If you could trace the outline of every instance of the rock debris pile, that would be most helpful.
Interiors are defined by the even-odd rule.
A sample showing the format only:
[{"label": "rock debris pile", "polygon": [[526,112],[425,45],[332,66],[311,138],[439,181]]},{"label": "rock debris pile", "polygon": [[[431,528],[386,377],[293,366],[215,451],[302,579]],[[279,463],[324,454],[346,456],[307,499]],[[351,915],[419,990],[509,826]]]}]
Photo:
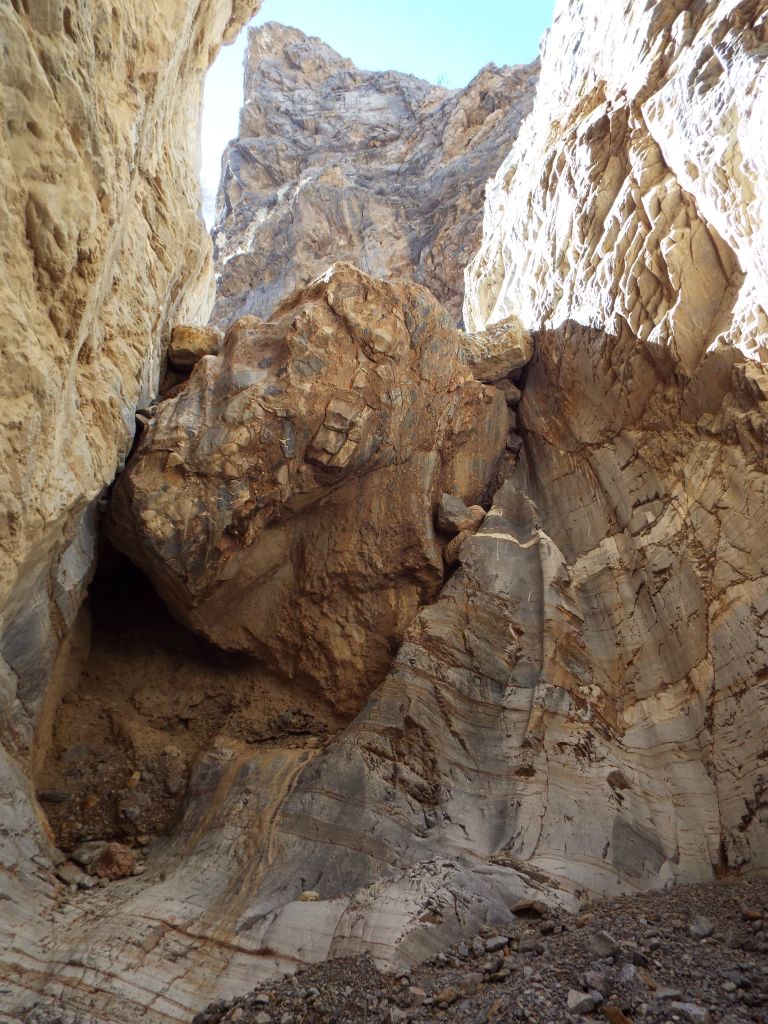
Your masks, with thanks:
[{"label": "rock debris pile", "polygon": [[608,900],[585,906],[577,916],[552,914],[538,901],[522,901],[514,927],[501,935],[488,927],[414,968],[382,976],[368,957],[334,960],[305,969],[277,983],[266,983],[236,1000],[215,1002],[194,1017],[193,1024],[343,1024],[362,1021],[396,1024],[444,1021],[454,1024],[487,1024],[516,1021],[534,1024],[582,1024],[591,1019],[617,1024],[661,1024],[678,1021],[693,1024],[763,1024],[768,1006],[768,882],[764,880],[678,888],[674,891]]}]

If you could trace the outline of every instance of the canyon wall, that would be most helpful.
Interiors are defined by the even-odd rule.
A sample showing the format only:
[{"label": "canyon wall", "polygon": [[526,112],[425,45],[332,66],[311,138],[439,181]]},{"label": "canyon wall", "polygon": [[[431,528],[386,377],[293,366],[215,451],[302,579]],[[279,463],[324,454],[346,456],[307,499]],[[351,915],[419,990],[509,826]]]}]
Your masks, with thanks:
[{"label": "canyon wall", "polygon": [[98,498],[114,478],[133,441],[136,409],[156,394],[164,347],[176,319],[206,318],[213,298],[210,247],[201,219],[197,173],[202,76],[225,38],[230,40],[259,3],[240,0],[174,0],[165,4],[117,0],[111,7],[80,0],[15,0],[0,5],[0,106],[4,123],[0,141],[0,300],[3,309],[0,420],[0,703],[2,831],[3,946],[20,918],[36,912],[32,890],[51,892],[33,859],[49,842],[35,810],[28,775],[35,731],[46,733],[64,677],[72,675],[87,643],[87,624],[74,625],[94,564]]},{"label": "canyon wall", "polygon": [[258,3],[227,0],[176,0],[171,6],[124,3],[100,12],[88,3],[16,1],[0,10],[4,131],[2,143],[2,295],[4,312],[2,469],[3,529],[0,538],[0,607],[2,611],[1,719],[16,748],[25,749],[50,666],[79,606],[94,548],[94,499],[111,483],[133,440],[134,411],[156,395],[163,352],[175,320],[206,317],[213,297],[209,245],[201,220],[198,179],[199,119],[203,76],[224,38],[230,40]]},{"label": "canyon wall", "polygon": [[427,286],[460,322],[463,294],[463,269],[479,245],[485,184],[505,157],[533,101],[539,63],[516,67],[485,66],[465,89],[451,91],[402,73],[361,71],[320,40],[276,23],[250,30],[245,69],[245,99],[238,136],[225,150],[214,231],[217,295],[212,318],[224,328],[240,315],[268,316],[285,294],[308,282],[337,260],[348,260],[375,277],[409,277]]},{"label": "canyon wall", "polygon": [[[595,16],[586,3],[561,4],[549,39],[535,109],[489,191],[483,245],[467,271],[467,321],[478,328],[513,309],[536,334],[537,348],[519,411],[525,456],[520,485],[538,507],[541,523],[568,567],[573,639],[590,668],[560,667],[576,719],[586,713],[616,762],[592,752],[608,787],[589,811],[605,817],[603,862],[615,855],[618,824],[648,839],[648,857],[670,864],[671,874],[765,868],[768,782],[764,767],[768,698],[768,607],[766,603],[766,418],[768,394],[768,265],[766,261],[766,148],[768,6],[762,2],[617,4]],[[580,837],[572,857],[598,863],[599,848]],[[621,772],[621,795],[610,795],[610,770]],[[548,732],[560,713],[547,712],[543,728]]]},{"label": "canyon wall", "polygon": [[[571,908],[588,897],[768,868],[768,779],[765,772],[768,689],[766,442],[766,157],[768,4],[733,0],[621,2],[597,12],[584,0],[561,0],[546,44],[537,103],[489,191],[482,244],[466,275],[468,335],[454,330],[417,285],[382,285],[349,268],[339,268],[287,301],[270,325],[243,319],[152,416],[109,511],[114,538],[151,575],[175,615],[224,648],[248,646],[271,659],[269,671],[231,662],[217,682],[253,690],[272,718],[246,730],[237,711],[221,716],[202,738],[172,827],[149,843],[144,874],[83,891],[56,889],[41,847],[5,837],[2,974],[13,1011],[44,1024],[54,1004],[63,1021],[183,1021],[215,995],[232,995],[298,963],[367,951],[386,968],[415,962],[486,923],[514,930],[516,902],[534,898]],[[143,713],[159,745],[176,718],[179,732],[200,727],[194,706],[209,707],[217,649],[188,649],[168,681],[185,705],[172,711],[153,694],[151,630],[122,655],[135,720]],[[334,618],[331,653],[366,655],[366,630],[391,625],[380,604],[385,588],[419,594],[388,635],[397,647],[381,685],[343,697],[355,676],[345,661],[341,693],[327,685],[337,663],[312,653],[328,638],[315,629],[290,651],[291,600]],[[254,580],[263,594],[290,592],[278,618],[246,597]],[[355,585],[355,601],[334,603],[319,566]],[[475,413],[476,438],[460,416],[458,445],[446,421],[457,407]],[[30,816],[23,787],[7,786],[7,807]],[[438,493],[444,486],[482,507],[467,510]],[[371,622],[358,615],[368,591],[378,611]],[[353,551],[345,543],[344,518],[359,531]],[[76,715],[67,710],[68,743],[77,746]],[[76,699],[99,700],[98,677]],[[410,421],[397,403],[409,389]],[[132,792],[146,798],[141,770]],[[429,348],[447,348],[444,368]],[[383,674],[377,651],[371,685]]]}]

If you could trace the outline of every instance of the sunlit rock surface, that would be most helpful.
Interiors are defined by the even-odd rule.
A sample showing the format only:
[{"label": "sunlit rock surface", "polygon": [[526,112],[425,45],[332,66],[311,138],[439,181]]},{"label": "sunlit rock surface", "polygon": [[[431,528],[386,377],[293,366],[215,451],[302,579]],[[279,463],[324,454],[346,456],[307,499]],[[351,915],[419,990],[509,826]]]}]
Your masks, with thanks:
[{"label": "sunlit rock surface", "polygon": [[[465,356],[503,361],[505,337],[524,346],[533,330],[533,361],[502,389],[517,411],[499,486],[476,533],[465,531],[456,568],[435,600],[415,615],[383,681],[348,726],[291,746],[284,736],[248,737],[227,720],[196,758],[180,817],[170,834],[149,844],[146,874],[83,894],[55,889],[48,861],[23,823],[33,818],[20,773],[12,761],[4,778],[4,842],[2,975],[6,1014],[32,1022],[187,1021],[207,1000],[249,990],[257,980],[305,961],[369,950],[383,967],[415,961],[483,922],[504,924],[521,894],[574,906],[580,897],[767,868],[766,756],[768,665],[765,312],[766,306],[766,4],[718,2],[593,5],[561,2],[546,49],[538,105],[492,188],[482,247],[468,274],[467,323],[478,340],[458,339]],[[169,604],[189,605],[188,582],[221,565],[214,529],[195,566],[181,544]],[[179,432],[157,463],[157,478],[169,484],[198,442]],[[214,393],[201,386],[223,355],[202,358],[186,387],[189,396]],[[181,504],[208,488],[202,461],[178,495]],[[162,409],[147,434],[147,451],[174,417]],[[271,328],[246,326],[232,353]],[[163,562],[163,531],[144,531],[155,546],[154,561]],[[338,433],[308,402],[307,423]],[[156,665],[138,646],[134,676]],[[277,412],[253,410],[265,424]]]},{"label": "sunlit rock surface", "polygon": [[32,797],[29,776],[34,745],[43,742],[65,673],[76,672],[81,640],[71,631],[92,569],[96,544],[96,498],[113,479],[130,446],[134,431],[134,411],[156,388],[163,346],[176,319],[206,318],[213,297],[210,249],[199,214],[197,138],[203,75],[224,38],[230,39],[258,5],[257,0],[170,0],[160,16],[153,5],[120,0],[107,7],[79,0],[38,3],[15,0],[0,5],[0,303],[3,313],[0,350],[0,760],[0,940],[4,960],[22,926],[53,893],[47,872],[31,859],[48,853],[47,829]]},{"label": "sunlit rock surface", "polygon": [[238,136],[225,151],[214,232],[217,290],[213,319],[224,328],[244,313],[267,317],[286,293],[309,282],[336,260],[349,260],[374,276],[411,278],[427,286],[458,320],[461,315],[464,268],[480,243],[485,184],[505,157],[533,101],[539,63],[515,67],[485,66],[465,89],[451,91],[402,73],[361,71],[320,40],[276,23],[250,30],[245,72],[245,99]]},{"label": "sunlit rock surface", "polygon": [[[546,836],[524,838],[525,858],[590,885],[608,886],[607,872],[624,884],[661,884],[665,879],[761,869],[768,863],[768,793],[764,763],[768,708],[768,561],[766,487],[767,368],[766,147],[768,7],[765,3],[615,4],[595,15],[586,3],[561,4],[547,44],[536,107],[490,189],[482,248],[468,269],[467,321],[477,328],[514,313],[536,334],[537,355],[527,375],[518,417],[525,448],[519,486],[537,505],[540,521],[565,562],[571,642],[554,678],[558,705],[576,701],[568,715],[577,734],[569,771],[585,768],[580,795],[572,791],[573,823],[549,824],[546,801],[530,812],[531,824],[543,813]],[[563,713],[549,706],[542,710],[538,756],[550,757],[548,735]],[[556,793],[550,768],[537,759],[530,785]]]}]

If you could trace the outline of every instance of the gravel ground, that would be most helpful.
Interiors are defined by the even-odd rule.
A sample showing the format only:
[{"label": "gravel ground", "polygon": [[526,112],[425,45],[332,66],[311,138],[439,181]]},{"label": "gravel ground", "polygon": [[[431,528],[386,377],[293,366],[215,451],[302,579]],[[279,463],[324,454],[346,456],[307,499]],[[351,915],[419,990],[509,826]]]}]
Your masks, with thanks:
[{"label": "gravel ground", "polygon": [[745,1024],[768,1021],[768,878],[687,887],[597,902],[584,908],[578,917],[552,914],[537,905],[520,905],[515,927],[503,936],[484,928],[471,942],[461,943],[414,969],[394,975],[380,974],[368,957],[329,961],[260,987],[233,1002],[215,1002],[194,1018],[193,1024],[327,1024],[359,1021],[388,1024],[440,1021],[476,1024],[514,1022],[553,1024],[599,1020],[620,1024],[643,1021],[651,1024]]}]

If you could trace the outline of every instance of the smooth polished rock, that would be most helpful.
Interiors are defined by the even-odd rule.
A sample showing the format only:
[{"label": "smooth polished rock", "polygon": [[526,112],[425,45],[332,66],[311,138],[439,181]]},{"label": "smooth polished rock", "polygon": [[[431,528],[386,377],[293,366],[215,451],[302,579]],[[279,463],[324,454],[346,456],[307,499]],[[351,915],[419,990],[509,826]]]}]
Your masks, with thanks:
[{"label": "smooth polished rock", "polygon": [[[48,742],[58,700],[81,667],[89,642],[78,613],[92,574],[97,544],[98,499],[113,480],[132,444],[136,408],[147,403],[155,390],[173,322],[207,318],[213,296],[210,246],[198,210],[198,137],[203,78],[222,41],[231,40],[259,4],[256,0],[168,0],[160,15],[153,5],[127,0],[102,5],[81,0],[0,3],[0,87],[3,129],[0,133],[0,389],[0,822],[0,979],[19,979],[29,966],[21,933],[29,922],[46,918],[58,897],[52,874],[32,859],[53,865],[52,832],[29,779]],[[31,940],[37,950],[51,941],[51,927]]]}]

